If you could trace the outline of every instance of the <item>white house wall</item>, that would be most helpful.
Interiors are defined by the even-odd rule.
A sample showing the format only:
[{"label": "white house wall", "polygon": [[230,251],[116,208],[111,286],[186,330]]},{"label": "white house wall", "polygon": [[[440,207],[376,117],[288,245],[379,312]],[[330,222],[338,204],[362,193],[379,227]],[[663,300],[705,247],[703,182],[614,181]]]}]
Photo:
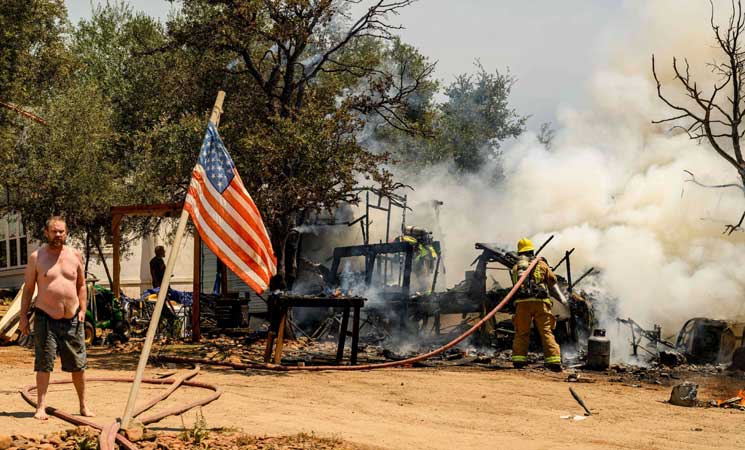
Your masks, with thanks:
[{"label": "white house wall", "polygon": [[[149,265],[150,259],[155,256],[154,250],[157,245],[163,245],[166,250],[166,262],[172,250],[167,243],[166,234],[164,231],[160,236],[136,239],[121,259],[120,286],[125,295],[132,297],[138,297],[146,290],[152,287]],[[170,285],[173,289],[192,292],[193,287],[193,240],[191,236],[184,236],[174,269]],[[104,267],[96,257],[92,257],[89,266],[89,272],[93,273],[100,280],[98,284],[109,287]],[[112,247],[108,245],[104,252],[109,270],[113,271]]]}]

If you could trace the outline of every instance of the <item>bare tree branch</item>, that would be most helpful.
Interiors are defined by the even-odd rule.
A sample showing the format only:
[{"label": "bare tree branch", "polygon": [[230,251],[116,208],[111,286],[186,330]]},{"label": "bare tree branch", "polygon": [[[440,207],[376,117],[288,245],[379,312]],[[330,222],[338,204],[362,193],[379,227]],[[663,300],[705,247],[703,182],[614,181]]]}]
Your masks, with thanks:
[{"label": "bare tree branch", "polygon": [[733,187],[739,189],[745,196],[745,188],[742,184],[738,183],[731,183],[715,185],[710,185],[699,182],[691,171],[683,170],[692,177],[684,182],[691,182],[701,187],[708,188],[729,188]]},{"label": "bare tree branch", "polygon": [[316,66],[306,75],[304,75],[303,80],[305,82],[314,78],[329,59],[353,39],[365,36],[369,36],[390,39],[392,31],[401,28],[386,24],[382,19],[390,13],[397,14],[399,10],[413,3],[413,0],[406,0],[391,2],[387,2],[384,0],[378,0],[370,9],[352,25],[344,38],[324,52]]},{"label": "bare tree branch", "polygon": [[725,229],[722,234],[724,234],[731,235],[733,232],[738,231],[745,231],[742,227],[743,222],[745,219],[745,211],[744,211],[738,223],[733,225],[734,224],[729,224],[725,226]]}]

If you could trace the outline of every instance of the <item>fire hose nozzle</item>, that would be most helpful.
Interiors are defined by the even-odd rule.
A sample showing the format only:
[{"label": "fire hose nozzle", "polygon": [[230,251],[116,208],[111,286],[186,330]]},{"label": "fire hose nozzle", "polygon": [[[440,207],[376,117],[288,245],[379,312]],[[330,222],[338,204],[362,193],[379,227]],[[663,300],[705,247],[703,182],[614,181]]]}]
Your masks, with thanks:
[{"label": "fire hose nozzle", "polygon": [[553,295],[551,296],[553,297],[563,304],[566,305],[567,303],[566,299],[561,291],[558,287],[559,286],[555,284],[550,288],[551,290]]}]

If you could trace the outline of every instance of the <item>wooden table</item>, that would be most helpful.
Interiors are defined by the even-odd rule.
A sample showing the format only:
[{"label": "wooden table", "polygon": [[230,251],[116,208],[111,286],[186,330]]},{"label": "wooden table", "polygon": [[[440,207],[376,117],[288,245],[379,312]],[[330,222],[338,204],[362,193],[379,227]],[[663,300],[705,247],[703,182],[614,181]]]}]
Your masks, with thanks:
[{"label": "wooden table", "polygon": [[[352,339],[351,354],[351,364],[355,365],[357,361],[359,334],[359,325],[360,309],[364,306],[365,298],[359,297],[296,296],[271,295],[267,301],[270,317],[270,325],[264,357],[264,362],[269,362],[273,358],[274,364],[280,364],[287,316],[289,308],[298,307],[343,308],[343,315],[340,329],[336,359],[337,363],[341,362],[343,355],[349,319],[351,309],[354,310],[351,335]],[[276,348],[272,348],[276,341]]]}]

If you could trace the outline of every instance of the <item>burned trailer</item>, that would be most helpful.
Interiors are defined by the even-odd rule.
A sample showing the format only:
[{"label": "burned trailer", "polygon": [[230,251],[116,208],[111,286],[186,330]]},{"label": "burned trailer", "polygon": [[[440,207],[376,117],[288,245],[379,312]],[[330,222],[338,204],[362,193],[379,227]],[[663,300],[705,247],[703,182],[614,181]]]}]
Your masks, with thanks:
[{"label": "burned trailer", "polygon": [[[439,333],[440,316],[447,314],[478,314],[481,318],[503,300],[511,288],[504,288],[497,283],[492,289],[487,289],[487,273],[489,269],[509,270],[517,263],[518,257],[516,253],[505,250],[496,244],[476,243],[475,248],[482,251],[472,264],[475,268],[466,272],[464,280],[452,288],[442,292],[416,296],[412,300],[410,308],[418,312],[420,317],[429,314],[434,316],[434,332]],[[587,339],[594,320],[591,303],[583,296],[573,292],[575,284],[571,284],[563,277],[557,275],[560,290],[567,300],[567,305],[553,301],[553,312],[557,318],[556,339],[561,344],[574,344]],[[481,329],[478,338],[482,345],[494,345],[499,348],[510,347],[514,331],[514,326],[511,319],[502,314],[503,320],[494,318]],[[514,313],[514,305],[511,301],[501,312],[508,314]],[[540,348],[536,333],[531,339],[531,348]],[[568,251],[566,256],[554,268],[569,260],[568,255],[572,253]],[[498,268],[489,265],[496,262],[504,267]]]},{"label": "burned trailer", "polygon": [[[434,292],[441,263],[441,250],[439,241],[428,241],[437,257],[433,265],[417,275],[415,262],[419,243],[401,239],[397,242],[335,247],[333,254],[333,261],[328,274],[328,289],[346,293],[365,295],[369,300],[364,307],[365,323],[375,326],[383,321],[388,336],[404,333],[421,337],[444,334],[443,316],[447,316],[450,327],[448,334],[464,330],[477,318],[485,315],[501,302],[510,290],[499,285],[487,289],[488,270],[496,269],[491,263],[502,265],[501,270],[511,269],[517,261],[517,255],[494,244],[476,243],[475,248],[481,252],[472,264],[474,268],[465,272],[465,279],[452,288],[442,292]],[[567,305],[555,301],[553,308],[557,321],[556,337],[559,344],[576,344],[587,340],[593,321],[591,302],[574,292],[573,285],[557,274],[560,289],[567,301]],[[511,302],[498,317],[483,326],[476,337],[477,344],[508,348],[511,344],[514,328],[509,315],[515,311]],[[358,270],[342,269],[346,260],[351,258],[364,258],[364,262]],[[452,327],[454,315],[461,315],[461,322]],[[538,350],[540,346],[536,332],[532,346]],[[420,282],[418,290],[412,283],[416,278]],[[570,264],[568,255],[559,262]]]}]

